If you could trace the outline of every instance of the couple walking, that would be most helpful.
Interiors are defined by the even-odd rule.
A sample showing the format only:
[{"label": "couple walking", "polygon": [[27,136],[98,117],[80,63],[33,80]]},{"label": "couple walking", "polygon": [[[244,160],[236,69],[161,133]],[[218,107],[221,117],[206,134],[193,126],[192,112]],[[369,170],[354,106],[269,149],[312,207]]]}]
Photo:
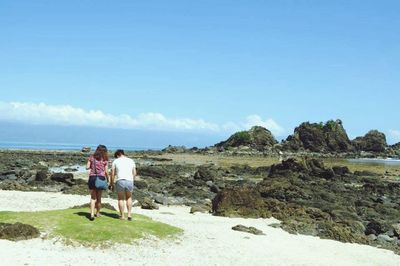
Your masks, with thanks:
[{"label": "couple walking", "polygon": [[99,145],[93,155],[90,156],[87,163],[86,169],[90,170],[89,175],[88,185],[91,197],[90,206],[90,220],[93,221],[96,217],[100,217],[101,201],[102,192],[108,188],[114,192],[114,188],[118,194],[118,204],[120,215],[120,219],[125,220],[125,206],[126,204],[128,215],[127,213],[127,218],[130,222],[132,219],[132,194],[134,186],[134,179],[136,175],[136,166],[133,160],[125,156],[124,150],[118,149],[114,155],[115,159],[112,163],[111,172],[111,177],[108,171],[109,165],[108,151],[105,145]]}]

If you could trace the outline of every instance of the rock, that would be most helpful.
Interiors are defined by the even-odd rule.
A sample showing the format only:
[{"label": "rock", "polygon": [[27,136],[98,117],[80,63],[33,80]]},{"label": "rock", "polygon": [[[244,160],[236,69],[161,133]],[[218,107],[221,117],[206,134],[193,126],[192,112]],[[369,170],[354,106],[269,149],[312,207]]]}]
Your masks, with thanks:
[{"label": "rock", "polygon": [[210,191],[214,193],[218,193],[222,190],[216,185],[214,184],[210,187]]},{"label": "rock", "polygon": [[283,144],[282,149],[287,150],[295,151],[302,150],[306,150],[314,152],[348,152],[353,150],[352,144],[342,124],[342,120],[335,120],[337,121],[330,120],[326,124],[320,123],[312,123],[306,122],[302,124],[294,130],[294,134],[289,136]]},{"label": "rock", "polygon": [[244,187],[245,188],[235,188],[225,189],[218,193],[213,200],[212,204],[212,208],[214,215],[232,217],[241,217],[239,216],[258,218],[271,218],[271,211],[266,210],[264,201],[260,194],[252,189]]},{"label": "rock", "polygon": [[279,223],[274,223],[267,225],[271,227],[274,228],[281,228],[281,224]]},{"label": "rock", "polygon": [[380,242],[392,242],[396,239],[390,237],[390,236],[383,234],[381,234],[377,236],[377,240]]},{"label": "rock", "polygon": [[9,175],[5,176],[5,179],[12,181],[14,181],[18,179],[16,175],[14,174]]},{"label": "rock", "polygon": [[376,130],[371,130],[363,137],[358,137],[352,141],[355,148],[359,151],[364,151],[369,152],[380,153],[385,152],[386,148],[388,147],[385,134],[380,132]]},{"label": "rock", "polygon": [[68,167],[63,170],[66,172],[76,172],[79,170],[76,168]]},{"label": "rock", "polygon": [[212,182],[216,180],[220,177],[220,172],[219,174],[218,168],[212,165],[201,165],[203,166],[199,166],[197,171],[194,175],[194,179],[209,182],[211,182],[207,184],[212,184]]},{"label": "rock", "polygon": [[203,205],[195,205],[191,207],[190,212],[192,214],[196,213],[197,212],[203,213],[207,213],[211,212],[211,208],[209,206]]},{"label": "rock", "polygon": [[238,225],[233,227],[232,226],[232,230],[237,231],[248,233],[256,235],[265,235],[262,231],[254,227],[247,227],[243,225]]},{"label": "rock", "polygon": [[166,205],[168,205],[168,198],[163,196],[155,196],[154,199],[155,202],[159,204]]},{"label": "rock", "polygon": [[267,128],[256,126],[247,131],[238,132],[233,135],[227,140],[219,143],[214,146],[219,150],[224,150],[232,148],[235,148],[243,146],[247,146],[250,148],[260,151],[273,147],[274,145],[278,143],[272,134]]},{"label": "rock", "polygon": [[36,174],[35,179],[37,181],[44,181],[48,179],[48,172],[44,170],[40,170],[42,171],[38,171]]},{"label": "rock", "polygon": [[169,145],[169,146],[163,149],[162,152],[173,153],[183,153],[187,151],[187,148],[184,146],[175,146]]},{"label": "rock", "polygon": [[147,181],[146,181],[142,179],[135,179],[134,184],[137,189],[144,189],[148,188],[148,186]]},{"label": "rock", "polygon": [[90,153],[91,152],[91,148],[89,147],[83,147],[81,150],[81,152],[86,153]]},{"label": "rock", "polygon": [[212,187],[214,185],[212,181],[207,181],[206,184],[208,187]]},{"label": "rock", "polygon": [[166,177],[168,174],[164,166],[140,166],[138,170],[138,174],[141,176],[151,177],[159,179]]},{"label": "rock", "polygon": [[373,241],[377,240],[377,236],[375,234],[371,234],[367,236],[367,238],[369,241]]},{"label": "rock", "polygon": [[351,173],[348,167],[346,166],[333,166],[332,169],[335,175],[341,176],[345,176],[351,174]]},{"label": "rock", "polygon": [[25,240],[39,237],[40,233],[38,229],[30,225],[19,223],[12,224],[6,223],[0,223],[0,239],[5,239],[15,241],[21,240]]},{"label": "rock", "polygon": [[54,181],[64,183],[70,186],[74,185],[75,183],[73,174],[69,173],[55,173],[51,175],[50,179]]},{"label": "rock", "polygon": [[159,206],[153,202],[150,198],[145,198],[139,203],[141,203],[141,207],[142,209],[153,210],[158,210],[159,208]]},{"label": "rock", "polygon": [[367,224],[365,234],[368,235],[373,234],[377,236],[383,233],[384,231],[383,227],[381,223],[376,221],[371,221],[371,222]]},{"label": "rock", "polygon": [[290,177],[295,176],[302,176],[303,179],[305,175],[306,176],[311,176],[328,179],[331,179],[335,177],[335,174],[333,170],[325,167],[323,162],[321,160],[306,158],[301,161],[297,159],[290,158],[285,160],[278,164],[272,165],[269,173],[268,178]]},{"label": "rock", "polygon": [[396,223],[398,224],[392,224],[392,226],[391,226],[393,230],[394,234],[396,237],[400,237],[400,223]]}]

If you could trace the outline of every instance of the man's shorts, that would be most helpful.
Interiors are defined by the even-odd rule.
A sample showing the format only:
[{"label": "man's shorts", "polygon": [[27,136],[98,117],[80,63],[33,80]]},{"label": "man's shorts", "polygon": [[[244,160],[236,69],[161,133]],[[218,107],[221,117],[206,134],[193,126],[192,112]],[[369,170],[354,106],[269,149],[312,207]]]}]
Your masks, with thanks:
[{"label": "man's shorts", "polygon": [[122,179],[123,180],[118,180],[116,183],[116,191],[119,192],[133,192],[133,181]]}]

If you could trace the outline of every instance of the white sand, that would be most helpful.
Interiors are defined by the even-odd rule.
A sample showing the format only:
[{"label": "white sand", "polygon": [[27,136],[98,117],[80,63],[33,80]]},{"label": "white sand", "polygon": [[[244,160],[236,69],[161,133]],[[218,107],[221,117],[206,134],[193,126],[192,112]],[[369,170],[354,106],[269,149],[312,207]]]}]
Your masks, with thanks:
[{"label": "white sand", "polygon": [[[155,219],[184,229],[186,233],[178,240],[170,241],[148,240],[133,245],[117,246],[106,250],[64,246],[55,240],[46,240],[38,239],[16,242],[0,240],[0,251],[1,265],[153,265],[261,265],[400,265],[400,257],[389,251],[356,244],[346,244],[330,240],[322,240],[315,237],[291,235],[279,229],[272,228],[267,225],[277,221],[273,219],[249,219],[214,217],[207,214],[189,214],[189,207],[162,207],[157,211],[147,211],[135,208],[135,212],[147,215]],[[88,202],[88,197],[51,193],[0,191],[0,210],[19,211],[48,210],[65,208]],[[256,236],[231,230],[231,227],[238,224],[257,227],[265,232],[266,236]],[[106,199],[104,201],[116,205],[114,200]]]}]

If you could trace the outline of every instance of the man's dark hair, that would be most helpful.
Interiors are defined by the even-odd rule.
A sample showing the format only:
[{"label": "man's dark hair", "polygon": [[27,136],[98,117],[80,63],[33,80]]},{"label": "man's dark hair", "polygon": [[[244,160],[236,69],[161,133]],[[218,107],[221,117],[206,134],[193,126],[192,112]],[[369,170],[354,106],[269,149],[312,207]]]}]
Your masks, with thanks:
[{"label": "man's dark hair", "polygon": [[121,155],[125,155],[124,151],[125,150],[119,149],[115,152],[114,157],[117,158],[121,156]]}]

